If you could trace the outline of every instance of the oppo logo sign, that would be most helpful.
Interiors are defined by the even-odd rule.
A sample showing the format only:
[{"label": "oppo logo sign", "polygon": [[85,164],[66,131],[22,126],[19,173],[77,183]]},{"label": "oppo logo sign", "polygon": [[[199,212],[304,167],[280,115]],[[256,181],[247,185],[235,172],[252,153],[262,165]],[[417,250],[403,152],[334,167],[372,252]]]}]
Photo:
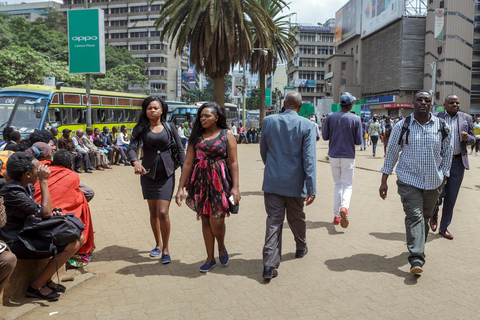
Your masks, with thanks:
[{"label": "oppo logo sign", "polygon": [[72,41],[79,41],[77,42],[85,41],[96,40],[99,38],[96,36],[74,36],[73,38],[72,36]]}]

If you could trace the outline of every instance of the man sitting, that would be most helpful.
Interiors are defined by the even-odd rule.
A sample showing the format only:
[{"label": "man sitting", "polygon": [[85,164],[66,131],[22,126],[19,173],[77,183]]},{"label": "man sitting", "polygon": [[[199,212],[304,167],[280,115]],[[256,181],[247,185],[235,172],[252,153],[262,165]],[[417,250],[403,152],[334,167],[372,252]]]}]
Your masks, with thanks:
[{"label": "man sitting", "polygon": [[[85,172],[88,173],[92,173],[94,169],[95,161],[94,156],[95,158],[95,156],[94,152],[89,150],[89,148],[85,146],[82,140],[82,136],[84,135],[84,131],[81,129],[76,130],[76,134],[72,136],[72,140],[74,147],[78,154],[82,157],[85,168]],[[76,172],[78,173],[79,170],[75,169]]]},{"label": "man sitting", "polygon": [[10,150],[11,151],[17,151],[17,144],[22,141],[22,137],[19,131],[15,130],[10,134],[10,140],[6,145],[4,149],[6,151]]},{"label": "man sitting", "polygon": [[[73,156],[66,150],[58,150],[53,157],[53,161],[46,160],[41,163],[49,166],[50,175],[47,181],[53,207],[57,207],[62,209],[63,213],[73,213],[85,224],[85,229],[82,233],[85,237],[85,242],[81,248],[77,251],[77,254],[86,255],[90,253],[94,247],[94,238],[91,214],[87,200],[79,186],[80,182],[79,175],[72,171],[73,165]],[[41,201],[41,190],[39,184],[39,180],[35,184],[35,192],[34,197],[35,201]]]},{"label": "man sitting", "polygon": [[103,171],[105,167],[105,169],[112,169],[109,165],[109,161],[106,154],[97,147],[93,142],[93,129],[89,127],[90,128],[86,128],[86,134],[83,135],[81,139],[86,147],[95,154],[96,162],[97,165],[96,170],[100,170]]},{"label": "man sitting", "polygon": [[64,149],[70,152],[75,158],[74,171],[78,173],[81,173],[80,168],[82,164],[83,160],[82,156],[76,152],[74,145],[73,140],[70,136],[70,134],[71,130],[67,129],[63,129],[62,134],[62,138],[61,136],[58,140],[58,149]]}]

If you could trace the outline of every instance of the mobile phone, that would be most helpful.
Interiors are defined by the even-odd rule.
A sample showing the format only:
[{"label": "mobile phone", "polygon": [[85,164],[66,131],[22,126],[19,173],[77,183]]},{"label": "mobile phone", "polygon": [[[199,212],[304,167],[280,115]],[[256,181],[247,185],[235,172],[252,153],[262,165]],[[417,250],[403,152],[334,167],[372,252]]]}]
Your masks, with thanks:
[{"label": "mobile phone", "polygon": [[234,198],[232,194],[229,198],[230,203],[233,205],[235,205],[234,200]]}]

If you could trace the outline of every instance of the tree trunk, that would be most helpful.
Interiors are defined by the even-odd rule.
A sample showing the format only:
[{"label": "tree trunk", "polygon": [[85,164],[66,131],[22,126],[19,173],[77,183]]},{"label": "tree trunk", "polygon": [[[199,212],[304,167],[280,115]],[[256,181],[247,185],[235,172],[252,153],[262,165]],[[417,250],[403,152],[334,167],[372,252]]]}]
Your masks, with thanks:
[{"label": "tree trunk", "polygon": [[266,75],[261,72],[259,74],[259,81],[260,87],[259,98],[260,114],[260,118],[259,125],[262,126],[263,122],[264,117],[265,119],[266,113],[266,106],[265,87],[265,76]]},{"label": "tree trunk", "polygon": [[225,75],[221,75],[223,76],[213,78],[213,101],[217,103],[224,108],[225,98],[225,86],[224,81]]}]

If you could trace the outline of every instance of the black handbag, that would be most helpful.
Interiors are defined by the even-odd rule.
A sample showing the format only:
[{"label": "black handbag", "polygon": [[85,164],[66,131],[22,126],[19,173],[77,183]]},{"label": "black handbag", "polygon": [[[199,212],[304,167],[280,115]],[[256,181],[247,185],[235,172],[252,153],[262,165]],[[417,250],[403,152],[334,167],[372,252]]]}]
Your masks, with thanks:
[{"label": "black handbag", "polygon": [[179,153],[178,146],[177,146],[171,126],[167,124],[165,127],[166,127],[168,131],[170,138],[170,152],[174,162],[174,170],[181,166],[180,160],[179,157]]}]

